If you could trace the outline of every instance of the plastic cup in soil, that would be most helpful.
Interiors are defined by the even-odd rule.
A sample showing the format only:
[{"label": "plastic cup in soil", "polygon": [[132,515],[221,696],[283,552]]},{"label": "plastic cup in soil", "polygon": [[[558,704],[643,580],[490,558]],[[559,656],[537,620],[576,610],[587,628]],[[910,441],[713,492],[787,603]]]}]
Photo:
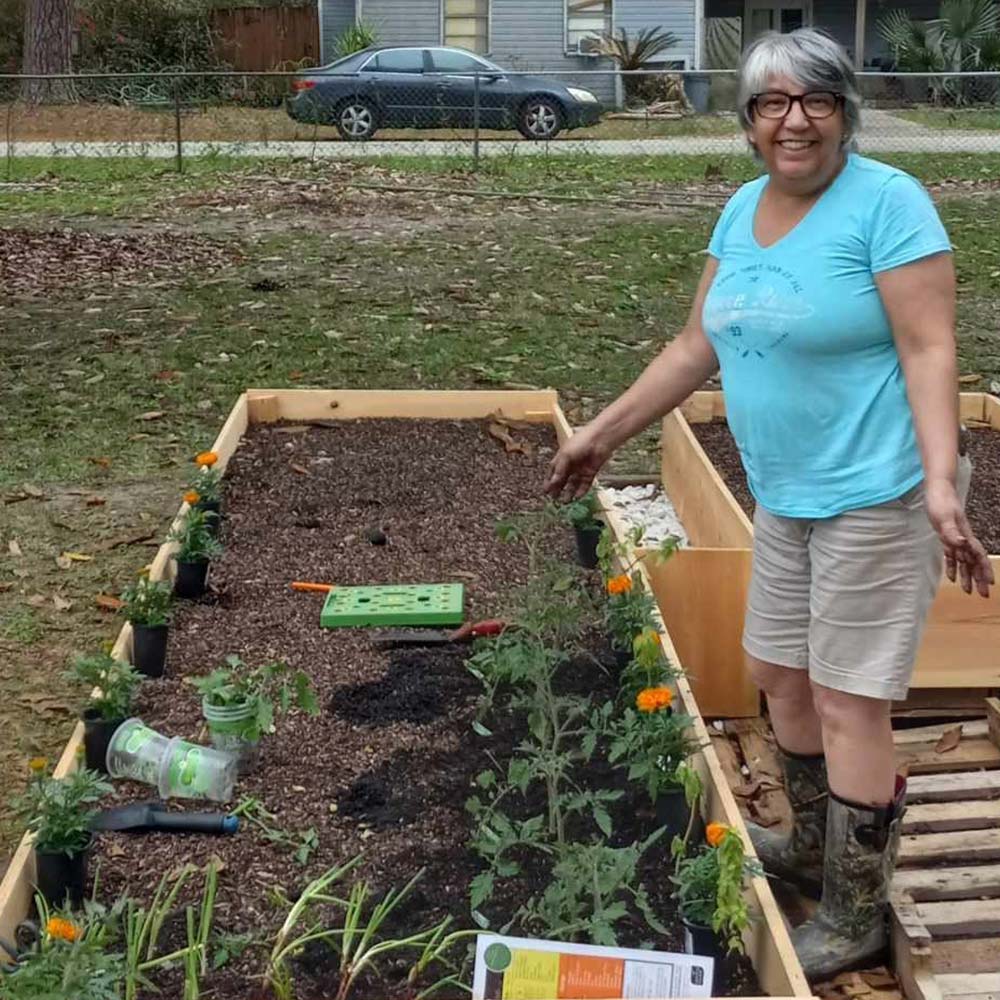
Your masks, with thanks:
[{"label": "plastic cup in soil", "polygon": [[577,559],[581,566],[588,569],[595,569],[598,565],[597,547],[602,533],[602,526],[592,526],[587,528],[574,527],[576,543]]},{"label": "plastic cup in soil", "polygon": [[196,599],[204,595],[207,587],[207,577],[209,566],[208,560],[193,562],[176,561],[177,572],[174,582],[174,592],[177,597],[184,599]]},{"label": "plastic cup in soil", "polygon": [[241,775],[249,773],[256,767],[259,755],[259,739],[251,736],[254,729],[254,707],[248,704],[229,706],[213,706],[205,697],[202,704],[203,715],[207,722],[213,747],[220,751],[232,754],[238,761],[238,770]]},{"label": "plastic cup in soil", "polygon": [[48,852],[35,849],[36,887],[51,908],[57,908],[66,904],[67,900],[72,907],[80,907],[84,900],[87,877],[88,857],[90,850],[92,838],[88,837],[86,844],[80,851],[71,855],[64,852]]},{"label": "plastic cup in soil", "polygon": [[132,661],[137,671],[150,678],[158,678],[164,675],[168,634],[168,625],[151,626],[132,624]]},{"label": "plastic cup in soil", "polygon": [[108,746],[114,734],[121,726],[125,720],[121,719],[108,720],[102,717],[96,709],[88,708],[81,714],[84,725],[84,739],[85,759],[87,768],[102,773],[107,773],[106,761]]},{"label": "plastic cup in soil", "polygon": [[134,780],[156,786],[161,798],[202,798],[223,802],[231,799],[237,775],[237,761],[232,755],[186,742],[177,737],[168,738],[147,726],[139,719],[129,719],[115,732],[108,747],[106,766],[111,777]]}]

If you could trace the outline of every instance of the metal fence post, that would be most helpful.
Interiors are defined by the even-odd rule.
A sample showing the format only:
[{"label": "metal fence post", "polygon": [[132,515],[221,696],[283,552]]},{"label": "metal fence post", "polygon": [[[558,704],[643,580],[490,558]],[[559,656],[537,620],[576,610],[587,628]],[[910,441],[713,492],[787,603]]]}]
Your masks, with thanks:
[{"label": "metal fence post", "polygon": [[480,163],[480,103],[481,93],[480,89],[481,81],[480,72],[476,70],[474,76],[474,125],[473,152],[474,170],[478,171]]},{"label": "metal fence post", "polygon": [[180,90],[180,78],[175,76],[173,89],[174,105],[175,135],[175,159],[176,169],[178,173],[183,173],[182,146],[181,115]]}]

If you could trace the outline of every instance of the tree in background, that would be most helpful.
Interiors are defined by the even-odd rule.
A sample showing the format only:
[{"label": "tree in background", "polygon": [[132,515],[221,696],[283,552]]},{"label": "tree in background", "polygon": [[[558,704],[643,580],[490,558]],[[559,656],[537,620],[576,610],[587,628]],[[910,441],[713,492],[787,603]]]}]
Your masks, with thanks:
[{"label": "tree in background", "polygon": [[[25,9],[21,73],[27,75],[35,74],[52,75],[72,73],[73,0],[26,0]],[[75,100],[75,90],[71,80],[22,80],[21,87],[21,99],[29,103],[60,103]]]},{"label": "tree in background", "polygon": [[[878,31],[887,42],[899,71],[935,74],[1000,70],[1000,10],[994,0],[943,0],[938,18],[924,21],[915,21],[906,10],[893,10],[878,22]],[[975,98],[982,100],[994,100],[998,91],[994,82],[984,85],[982,81],[963,81],[933,75],[929,83],[932,99],[941,103],[964,104]]]}]

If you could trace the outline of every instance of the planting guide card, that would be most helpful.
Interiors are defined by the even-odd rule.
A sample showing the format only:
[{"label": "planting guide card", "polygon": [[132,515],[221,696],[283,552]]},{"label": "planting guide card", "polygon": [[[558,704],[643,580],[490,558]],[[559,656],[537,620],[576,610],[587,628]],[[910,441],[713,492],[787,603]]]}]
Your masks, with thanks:
[{"label": "planting guide card", "polygon": [[479,934],[477,940],[472,1000],[629,1000],[636,997],[663,1000],[673,997],[711,997],[713,958],[636,949],[615,948]]}]

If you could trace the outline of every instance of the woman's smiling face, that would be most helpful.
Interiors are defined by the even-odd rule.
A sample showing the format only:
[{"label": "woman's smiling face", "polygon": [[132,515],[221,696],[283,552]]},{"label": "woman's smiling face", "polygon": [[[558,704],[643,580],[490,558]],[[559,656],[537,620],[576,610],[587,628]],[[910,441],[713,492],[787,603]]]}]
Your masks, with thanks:
[{"label": "woman's smiling face", "polygon": [[[814,182],[820,187],[836,170],[843,152],[846,127],[842,102],[839,98],[834,101],[833,112],[826,117],[816,117],[827,112],[829,100],[812,90],[814,96],[808,101],[792,101],[786,113],[779,117],[768,117],[760,110],[768,102],[774,111],[781,109],[782,99],[759,96],[753,111],[748,136],[763,160],[770,175],[796,188],[807,189]],[[777,76],[769,78],[765,93],[803,98],[810,90],[788,77]]]}]

